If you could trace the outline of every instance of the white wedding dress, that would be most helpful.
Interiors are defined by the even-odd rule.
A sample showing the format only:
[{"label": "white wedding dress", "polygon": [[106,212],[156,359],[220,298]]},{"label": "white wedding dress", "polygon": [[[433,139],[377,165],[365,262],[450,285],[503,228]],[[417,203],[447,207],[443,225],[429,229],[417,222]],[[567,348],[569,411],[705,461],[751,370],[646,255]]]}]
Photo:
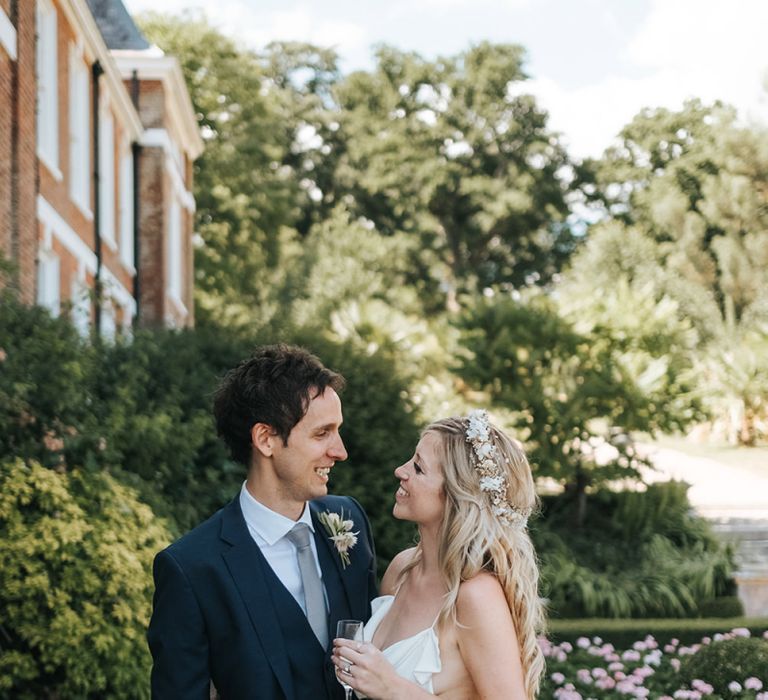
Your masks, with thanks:
[{"label": "white wedding dress", "polygon": [[[415,683],[428,692],[434,693],[432,677],[441,671],[441,662],[438,638],[435,629],[436,620],[432,626],[421,631],[414,635],[396,642],[382,650],[385,657],[393,666],[399,675]],[[372,615],[364,628],[364,637],[365,641],[371,641],[376,630],[392,605],[395,596],[386,595],[374,599],[371,604],[372,608]]]}]

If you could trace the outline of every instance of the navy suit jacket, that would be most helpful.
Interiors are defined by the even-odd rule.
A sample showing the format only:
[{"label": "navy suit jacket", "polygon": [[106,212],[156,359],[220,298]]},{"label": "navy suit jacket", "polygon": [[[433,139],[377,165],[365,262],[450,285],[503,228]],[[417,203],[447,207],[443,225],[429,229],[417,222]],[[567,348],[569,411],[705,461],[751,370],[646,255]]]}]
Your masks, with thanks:
[{"label": "navy suit jacket", "polygon": [[[279,700],[332,700],[343,697],[342,687],[335,679],[329,651],[321,648],[298,604],[277,578],[248,531],[237,497],[213,516],[157,555],[154,564],[155,596],[147,638],[153,658],[152,697],[157,700],[208,700],[211,680],[224,700],[254,699]],[[316,545],[329,604],[329,640],[334,638],[338,619],[369,619],[371,599],[376,596],[375,555],[368,519],[358,502],[348,497],[328,496],[308,503],[315,529]],[[342,512],[354,521],[354,531],[359,531],[358,542],[350,552],[350,563],[345,569],[317,514],[327,511]]]}]

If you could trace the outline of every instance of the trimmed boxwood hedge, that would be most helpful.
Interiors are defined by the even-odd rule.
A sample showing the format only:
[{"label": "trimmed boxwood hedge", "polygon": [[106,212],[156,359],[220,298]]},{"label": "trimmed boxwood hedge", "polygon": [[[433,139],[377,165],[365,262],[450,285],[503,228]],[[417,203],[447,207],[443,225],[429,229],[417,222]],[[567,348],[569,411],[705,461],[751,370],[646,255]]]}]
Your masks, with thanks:
[{"label": "trimmed boxwood hedge", "polygon": [[676,637],[683,644],[691,644],[701,641],[702,637],[726,632],[736,628],[747,628],[753,636],[760,637],[768,628],[768,618],[715,618],[669,619],[615,619],[588,618],[584,619],[551,620],[547,636],[555,643],[566,641],[574,642],[579,637],[600,637],[603,641],[611,643],[618,648],[630,648],[632,644],[651,633],[661,645]]}]

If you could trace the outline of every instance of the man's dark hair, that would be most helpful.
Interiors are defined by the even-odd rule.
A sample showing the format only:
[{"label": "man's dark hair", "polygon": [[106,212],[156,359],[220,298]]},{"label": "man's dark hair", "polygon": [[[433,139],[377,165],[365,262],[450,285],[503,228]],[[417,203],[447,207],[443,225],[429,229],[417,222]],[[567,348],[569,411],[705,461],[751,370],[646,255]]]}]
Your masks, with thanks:
[{"label": "man's dark hair", "polygon": [[272,427],[286,444],[293,428],[306,414],[311,400],[320,395],[329,387],[340,393],[346,382],[341,375],[326,368],[318,358],[301,347],[279,344],[258,347],[250,358],[242,362],[224,376],[214,395],[213,409],[218,434],[228,446],[233,460],[250,467],[252,451],[251,428],[257,423],[263,423]]}]

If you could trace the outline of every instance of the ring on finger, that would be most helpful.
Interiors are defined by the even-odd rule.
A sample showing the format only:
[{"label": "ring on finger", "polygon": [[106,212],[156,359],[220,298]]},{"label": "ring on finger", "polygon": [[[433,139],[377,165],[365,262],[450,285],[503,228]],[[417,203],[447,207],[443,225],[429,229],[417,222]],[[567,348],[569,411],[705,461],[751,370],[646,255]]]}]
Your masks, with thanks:
[{"label": "ring on finger", "polygon": [[351,666],[349,663],[345,665],[342,670],[345,674],[350,675],[351,675]]}]

